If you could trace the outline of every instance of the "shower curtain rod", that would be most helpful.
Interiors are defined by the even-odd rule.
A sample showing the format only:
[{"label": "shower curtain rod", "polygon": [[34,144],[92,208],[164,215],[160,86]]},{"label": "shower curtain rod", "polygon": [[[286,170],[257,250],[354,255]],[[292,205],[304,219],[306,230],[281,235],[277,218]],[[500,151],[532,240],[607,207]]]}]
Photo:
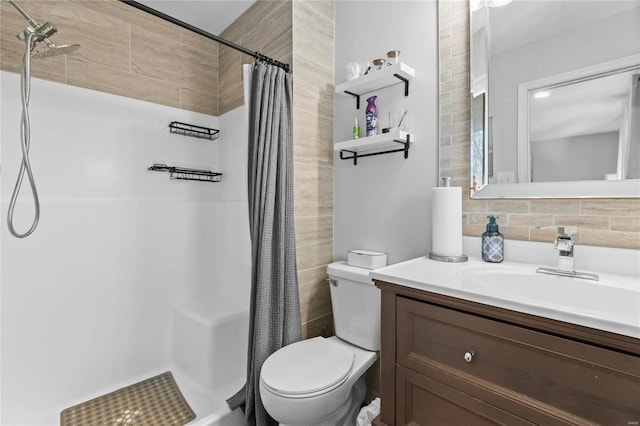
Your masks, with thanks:
[{"label": "shower curtain rod", "polygon": [[283,68],[286,72],[290,72],[290,65],[276,60],[260,53],[256,51],[252,51],[242,46],[236,44],[218,36],[203,30],[199,28],[149,7],[136,1],[130,0],[119,0],[122,2],[150,14],[186,29],[194,32],[202,36],[244,53],[257,59],[277,66]]}]

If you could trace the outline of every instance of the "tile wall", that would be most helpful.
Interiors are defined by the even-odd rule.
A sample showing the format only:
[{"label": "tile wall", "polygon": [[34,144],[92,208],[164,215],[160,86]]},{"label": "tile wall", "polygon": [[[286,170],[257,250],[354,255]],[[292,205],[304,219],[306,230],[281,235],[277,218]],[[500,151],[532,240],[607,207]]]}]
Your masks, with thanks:
[{"label": "tile wall", "polygon": [[293,1],[293,56],[294,84],[294,140],[295,212],[301,309],[304,335],[308,337],[333,334],[333,317],[326,271],[326,266],[333,261],[333,107],[334,85],[334,4],[332,0]]},{"label": "tile wall", "polygon": [[[98,1],[86,0],[73,1],[51,0],[46,1],[30,0],[20,3],[39,23],[49,21],[55,24],[60,32],[51,38],[57,44],[80,43],[82,47],[71,54],[32,62],[32,76],[109,93],[218,116],[218,44],[212,41],[115,0]],[[19,73],[24,52],[24,43],[15,38],[25,27],[27,22],[8,2],[2,1],[0,5],[0,68]]]},{"label": "tile wall", "polygon": [[[221,37],[254,51],[258,51],[279,61],[292,64],[292,1],[257,1],[242,15],[222,33]],[[249,64],[254,62],[254,58],[220,44],[219,49],[219,113],[223,114],[243,104],[242,64]]]},{"label": "tile wall", "polygon": [[[640,249],[640,199],[556,199],[472,200],[463,192],[463,234],[471,236],[479,236],[485,231],[486,214],[498,214],[501,232],[509,239],[552,242],[557,232],[551,230],[540,231],[535,227],[545,225],[576,225],[579,231],[576,237],[578,244]],[[439,0],[440,78],[440,176],[452,176],[455,186],[468,187],[469,137],[469,1],[451,0]]]}]

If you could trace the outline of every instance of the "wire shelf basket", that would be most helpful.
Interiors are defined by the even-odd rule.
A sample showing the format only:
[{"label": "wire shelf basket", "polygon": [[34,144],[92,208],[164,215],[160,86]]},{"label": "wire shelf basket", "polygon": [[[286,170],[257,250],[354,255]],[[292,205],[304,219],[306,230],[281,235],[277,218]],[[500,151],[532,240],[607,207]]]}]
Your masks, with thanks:
[{"label": "wire shelf basket", "polygon": [[155,163],[147,169],[151,171],[168,172],[171,179],[208,182],[221,182],[222,173],[210,171],[208,170],[184,168],[169,166],[165,164],[161,164]]},{"label": "wire shelf basket", "polygon": [[198,138],[212,140],[216,140],[219,136],[220,130],[196,125],[174,121],[169,124],[170,133],[172,133]]}]

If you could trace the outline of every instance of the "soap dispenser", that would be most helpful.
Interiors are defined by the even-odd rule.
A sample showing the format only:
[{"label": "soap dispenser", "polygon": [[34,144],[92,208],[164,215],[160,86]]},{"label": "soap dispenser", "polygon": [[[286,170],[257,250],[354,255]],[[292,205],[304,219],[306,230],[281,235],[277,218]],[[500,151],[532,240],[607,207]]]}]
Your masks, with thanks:
[{"label": "soap dispenser", "polygon": [[501,263],[504,259],[504,236],[499,231],[498,225],[496,222],[496,216],[492,215],[488,215],[489,222],[486,227],[486,231],[482,235],[482,259],[487,262],[496,263]]}]

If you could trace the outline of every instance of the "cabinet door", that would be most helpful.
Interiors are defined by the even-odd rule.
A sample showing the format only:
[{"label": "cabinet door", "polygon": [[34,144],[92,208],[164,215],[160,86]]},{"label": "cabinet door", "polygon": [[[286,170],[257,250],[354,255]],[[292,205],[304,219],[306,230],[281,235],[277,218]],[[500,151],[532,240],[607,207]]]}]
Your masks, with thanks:
[{"label": "cabinet door", "polygon": [[465,425],[474,426],[491,426],[495,425],[516,426],[533,424],[485,402],[435,380],[398,365],[396,369],[396,387],[397,391],[396,400],[396,425],[429,426],[461,426]]}]

